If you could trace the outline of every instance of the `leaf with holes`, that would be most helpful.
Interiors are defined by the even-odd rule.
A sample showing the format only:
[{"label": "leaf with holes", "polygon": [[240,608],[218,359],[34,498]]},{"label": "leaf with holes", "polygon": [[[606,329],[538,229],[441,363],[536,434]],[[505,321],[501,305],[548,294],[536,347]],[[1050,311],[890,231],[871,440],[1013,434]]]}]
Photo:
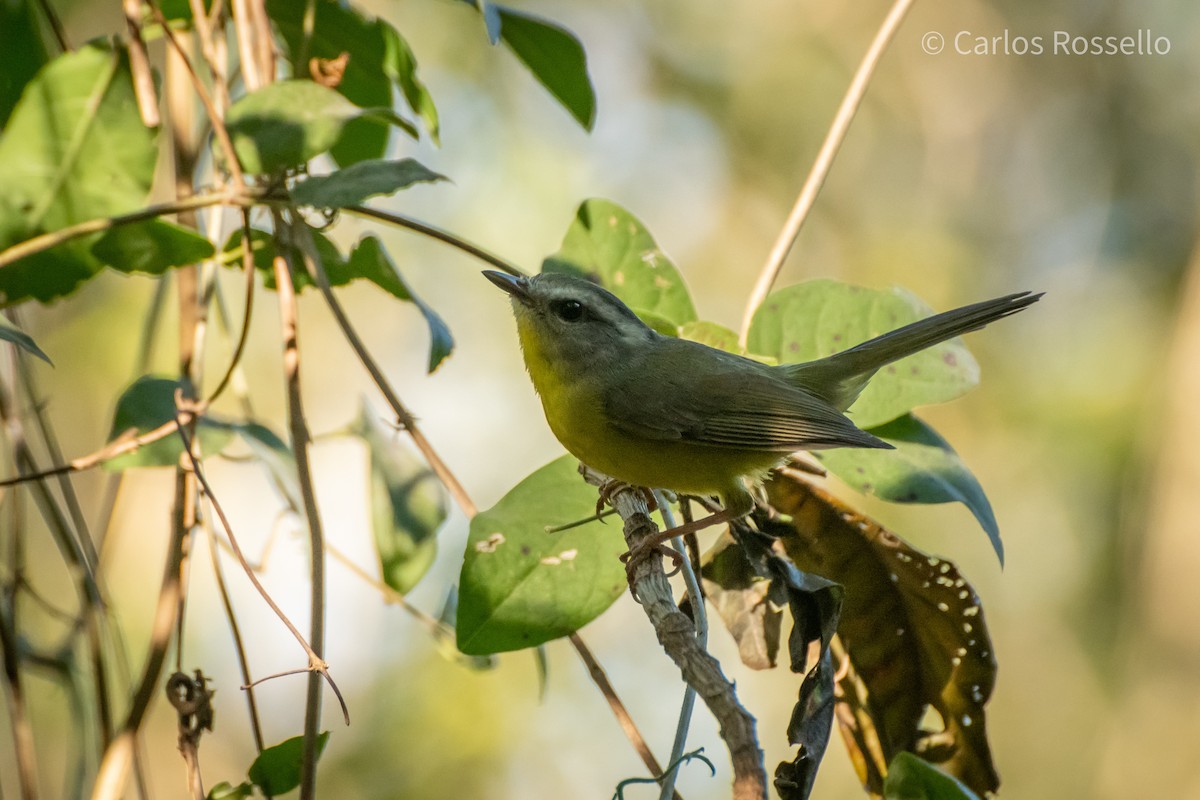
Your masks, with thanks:
[{"label": "leaf with holes", "polygon": [[568,229],[559,251],[544,261],[542,271],[565,273],[597,281],[633,309],[649,312],[667,320],[677,328],[698,318],[682,276],[658,246],[645,226],[627,210],[610,201],[592,198],[581,204],[575,220]]},{"label": "leaf with holes", "polygon": [[[922,301],[904,290],[878,291],[825,279],[809,281],[772,292],[755,314],[748,335],[748,349],[751,353],[773,357],[783,364],[808,362],[836,353],[929,315],[930,310]],[[918,406],[942,402],[958,397],[979,383],[979,367],[960,339],[949,340],[882,368],[850,408],[849,416],[859,427],[868,428],[887,423]]]},{"label": "leaf with holes", "polygon": [[[837,633],[866,689],[868,710],[886,760],[903,751],[916,751],[982,795],[996,790],[998,783],[986,734],[984,707],[995,685],[996,664],[979,597],[951,562],[922,553],[817,486],[779,473],[766,484],[771,505],[789,518],[765,523],[765,531],[779,538],[786,552],[800,568],[845,585],[845,599]],[[944,730],[932,733],[920,729],[921,720],[930,706],[940,714]],[[887,763],[874,765],[875,775],[884,772]]]},{"label": "leaf with holes", "polygon": [[[135,381],[119,398],[109,436],[110,443],[133,430],[139,435],[153,430],[176,419],[175,393],[181,386],[180,381],[164,377],[144,376]],[[178,433],[173,431],[162,438],[135,451],[104,462],[104,468],[117,472],[132,467],[175,466],[183,452],[183,442]],[[228,423],[206,415],[196,425],[202,453],[207,456],[220,452],[231,439],[233,431]]]},{"label": "leaf with holes", "polygon": [[376,123],[395,125],[415,134],[411,125],[388,107],[360,108],[334,90],[309,80],[289,80],[270,84],[243,97],[230,106],[225,122],[241,165],[250,174],[272,173],[301,166],[313,158],[330,150],[338,141],[348,122],[366,118]]},{"label": "leaf with holes", "polygon": [[868,431],[895,446],[895,450],[833,449],[813,453],[829,470],[858,490],[893,502],[906,503],[934,503],[961,502],[972,512],[987,534],[1002,566],[1004,562],[1004,550],[994,513],[981,485],[948,443],[926,424],[909,413],[899,418]]},{"label": "leaf with holes", "polygon": [[432,564],[437,552],[437,533],[445,519],[447,511],[444,491],[432,471],[397,439],[398,431],[383,426],[364,402],[352,429],[367,444],[370,464],[370,489],[373,533],[384,582],[401,594],[407,594],[424,575]]},{"label": "leaf with holes", "polygon": [[373,196],[390,195],[419,182],[434,182],[446,180],[445,176],[435,173],[411,158],[396,160],[373,160],[360,162],[327,175],[309,177],[296,183],[290,192],[294,203],[322,208],[340,208],[361,204]]},{"label": "leaf with holes", "polygon": [[608,608],[626,590],[625,572],[618,558],[626,548],[618,526],[594,521],[557,533],[546,533],[546,527],[567,524],[594,515],[597,491],[582,481],[574,458],[565,455],[527,476],[495,505],[472,519],[461,575],[457,625],[458,647],[470,656],[528,648],[574,633]]}]

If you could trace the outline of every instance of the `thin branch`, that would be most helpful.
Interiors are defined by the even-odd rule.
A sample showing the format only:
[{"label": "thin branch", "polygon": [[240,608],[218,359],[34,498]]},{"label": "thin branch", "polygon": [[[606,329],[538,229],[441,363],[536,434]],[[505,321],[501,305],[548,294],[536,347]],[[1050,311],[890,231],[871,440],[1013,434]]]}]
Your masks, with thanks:
[{"label": "thin branch", "polygon": [[145,0],[153,16],[162,28],[167,40],[178,56],[187,73],[211,123],[214,134],[225,157],[233,185],[239,191],[244,191],[246,185],[238,159],[230,136],[223,122],[223,117],[204,83],[196,72],[185,49],[176,36],[155,0]]},{"label": "thin branch", "polygon": [[[210,556],[218,590],[234,644],[242,679],[244,685],[252,685],[248,661],[240,629],[228,590],[221,564],[216,535],[206,516],[204,526],[208,535]],[[260,752],[265,748],[255,694],[252,688],[247,688],[246,697],[251,727],[257,751]]]},{"label": "thin branch", "polygon": [[157,128],[161,122],[153,77],[145,44],[141,30],[141,0],[122,0],[122,8],[129,37],[127,49],[136,99],[143,124],[148,128]]},{"label": "thin branch", "polygon": [[245,279],[245,300],[241,331],[228,367],[218,385],[211,393],[207,401],[210,405],[223,393],[239,367],[248,339],[253,309],[253,300],[255,292],[255,268],[251,243],[250,215],[248,210],[242,209],[242,228],[244,245],[242,249],[243,267]]},{"label": "thin branch", "polygon": [[179,607],[178,599],[182,590],[181,567],[183,556],[183,540],[186,534],[182,521],[187,508],[195,499],[189,496],[189,482],[187,473],[177,469],[176,476],[172,531],[163,578],[151,631],[149,651],[143,669],[143,673],[124,724],[105,751],[94,784],[92,800],[117,800],[123,796],[130,766],[135,752],[137,735],[153,697],[165,661],[167,649]]},{"label": "thin branch", "polygon": [[456,248],[509,274],[520,277],[527,274],[515,265],[458,236],[436,227],[399,214],[362,206],[348,206],[344,210],[362,216],[375,219],[412,230],[430,237]]},{"label": "thin branch", "polygon": [[398,605],[426,627],[436,637],[442,636],[446,630],[446,626],[433,616],[410,604],[405,596],[388,585],[374,577],[357,564],[344,553],[327,541],[325,547],[328,554],[361,580],[380,593],[386,602]]},{"label": "thin branch", "polygon": [[20,667],[20,646],[12,612],[14,604],[10,602],[6,592],[0,592],[0,657],[3,661],[4,684],[9,717],[12,730],[13,750],[17,767],[18,783],[22,800],[37,800],[38,794],[36,748],[31,724],[27,714],[26,700]]},{"label": "thin branch", "polygon": [[196,195],[185,200],[156,204],[131,213],[89,220],[25,240],[0,251],[0,269],[18,260],[72,240],[120,226],[194,209],[219,205],[232,205],[247,206],[253,204],[259,197],[258,193],[250,192],[242,193],[221,192]]},{"label": "thin branch", "polygon": [[[686,686],[669,761],[672,766],[661,782],[660,800],[667,800],[673,791],[679,768],[684,761],[687,738],[695,702],[696,690],[690,685]],[[686,556],[680,564],[688,592],[695,600],[692,604],[696,641],[702,651],[707,647],[708,624],[703,595],[690,558]],[[654,494],[664,524],[668,530],[676,527],[676,522],[663,492],[657,490]],[[684,547],[683,538],[677,536],[672,539],[672,545],[682,552]]]},{"label": "thin branch", "polygon": [[875,69],[888,45],[895,34],[914,0],[896,0],[866,53],[841,103],[830,128],[784,226],[777,239],[760,274],[746,307],[739,335],[739,343],[744,349],[754,313],[770,291],[815,202],[865,93]]},{"label": "thin branch", "polygon": [[306,266],[331,310],[348,343],[370,375],[396,416],[400,426],[407,432],[435,474],[451,494],[467,516],[474,516],[477,510],[462,484],[440,457],[418,426],[415,418],[403,404],[360,338],[331,288],[328,278],[315,247],[307,224],[298,220],[293,228]]},{"label": "thin branch", "polygon": [[[275,256],[274,267],[284,350],[283,355],[289,425],[299,485],[310,537],[311,603],[310,637],[315,651],[320,656],[324,646],[325,558],[323,529],[316,503],[308,451],[310,436],[303,408],[300,380],[300,360],[298,346],[298,322],[296,298],[292,281],[292,270],[298,268],[282,256]],[[318,676],[314,674],[309,677],[306,701],[300,791],[301,800],[313,800],[316,795],[317,740],[319,735],[321,686]],[[274,217],[276,236],[282,235],[284,224],[282,214],[276,212]],[[297,228],[308,229],[302,220],[293,222],[293,231]]]},{"label": "thin branch", "polygon": [[[199,462],[193,455],[189,438],[182,422],[176,428],[185,444],[185,451],[191,464],[192,471],[196,476],[224,531],[227,539],[240,565],[256,590],[297,641],[305,652],[309,660],[309,670],[322,675],[328,682],[340,701],[343,696],[328,671],[327,665],[277,604],[260,582],[240,547],[229,522],[209,483]],[[342,701],[342,711],[348,725],[349,723],[348,710]]]},{"label": "thin branch", "polygon": [[54,34],[56,40],[62,52],[69,52],[72,50],[63,25],[59,17],[50,4],[49,0],[39,0],[39,5]]},{"label": "thin branch", "polygon": [[[588,670],[590,676],[607,701],[621,728],[648,770],[664,786],[666,779],[663,775],[663,769],[648,746],[624,704],[616,693],[603,668],[595,658],[590,649],[578,633],[572,633],[568,639]],[[682,800],[681,795],[672,789],[671,796],[676,800]]]},{"label": "thin branch", "polygon": [[[676,607],[660,558],[650,558],[639,562],[635,567],[631,586],[651,623],[664,650],[680,669],[683,679],[703,698],[720,727],[720,733],[729,750],[734,773],[733,800],[763,800],[767,795],[767,782],[762,753],[756,738],[754,717],[738,702],[735,686],[725,676],[718,661],[704,650],[696,639],[694,623]],[[658,530],[649,515],[647,503],[641,492],[631,488],[623,488],[613,493],[611,502],[624,521],[624,536],[631,549],[640,541],[656,534]],[[604,477],[587,470],[584,477],[597,486],[604,482]]]}]

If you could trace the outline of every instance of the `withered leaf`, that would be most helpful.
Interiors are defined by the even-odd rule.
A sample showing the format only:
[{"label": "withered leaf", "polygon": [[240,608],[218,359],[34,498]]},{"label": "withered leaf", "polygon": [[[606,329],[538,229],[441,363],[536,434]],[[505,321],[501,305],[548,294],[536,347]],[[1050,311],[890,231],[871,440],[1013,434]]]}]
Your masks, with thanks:
[{"label": "withered leaf", "polygon": [[[786,553],[801,568],[844,585],[845,599],[837,632],[866,691],[864,706],[876,731],[886,761],[903,751],[915,752],[955,776],[979,794],[995,791],[999,784],[987,740],[983,708],[994,687],[996,665],[979,598],[951,562],[922,553],[818,487],[785,470],[767,484],[770,503],[791,521],[763,522],[764,530],[779,537]],[[920,730],[920,723],[928,707],[937,710],[945,728],[937,733]]]},{"label": "withered leaf", "polygon": [[773,606],[768,598],[771,582],[758,574],[748,559],[743,548],[726,531],[704,555],[701,576],[705,595],[717,611],[726,627],[737,643],[741,660],[749,667],[760,670],[775,667],[781,632],[782,612]]}]

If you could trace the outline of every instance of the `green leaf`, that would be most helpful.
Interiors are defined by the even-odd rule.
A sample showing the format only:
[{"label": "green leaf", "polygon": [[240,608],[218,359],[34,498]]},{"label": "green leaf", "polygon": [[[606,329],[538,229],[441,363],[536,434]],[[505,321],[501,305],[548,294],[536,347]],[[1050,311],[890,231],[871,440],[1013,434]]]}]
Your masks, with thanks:
[{"label": "green leaf", "polygon": [[13,344],[53,366],[53,362],[49,358],[36,343],[33,338],[3,317],[0,317],[0,338]]},{"label": "green leaf", "polygon": [[399,299],[413,302],[424,316],[430,331],[430,347],[428,363],[428,370],[431,374],[453,350],[454,340],[448,327],[438,314],[413,292],[387,254],[379,240],[373,236],[367,236],[360,241],[351,255],[348,266],[348,273],[355,278],[366,278]]},{"label": "green leaf", "polygon": [[414,54],[408,44],[391,25],[379,19],[378,23],[385,42],[384,70],[400,89],[410,107],[422,120],[434,144],[440,144],[440,126],[438,113],[432,97],[425,85],[417,76],[417,65]]},{"label": "green leaf", "polygon": [[[141,206],[149,192],[157,159],[156,133],[144,127],[138,112],[125,51],[114,51],[104,44],[93,43],[52,60],[28,83],[0,138],[0,250],[20,241],[79,222],[129,212]],[[102,265],[89,253],[93,238],[83,238],[25,258],[0,269],[0,303],[10,304],[30,298],[46,301],[68,294],[99,271]]]},{"label": "green leaf", "polygon": [[814,453],[829,470],[859,491],[899,503],[934,503],[961,502],[970,509],[988,536],[1001,563],[1004,559],[1003,547],[994,513],[981,485],[947,442],[926,424],[909,413],[885,425],[867,429],[893,446],[896,450],[872,450],[848,448],[818,451]]},{"label": "green leaf", "polygon": [[327,151],[337,143],[347,123],[361,117],[404,127],[410,125],[388,108],[360,108],[332,89],[308,80],[290,80],[271,84],[241,98],[228,109],[226,123],[237,155],[244,169],[251,174],[270,173],[297,167]]},{"label": "green leaf", "polygon": [[[297,61],[302,50],[311,58],[332,59],[345,52],[352,54],[336,90],[359,107],[389,107],[393,105],[392,86],[397,84],[415,112],[420,115],[435,143],[438,138],[438,117],[432,99],[416,75],[416,62],[406,42],[390,24],[381,19],[371,19],[354,8],[332,0],[320,0],[316,3],[314,25],[305,51],[303,23],[306,0],[267,0],[267,10],[287,45],[292,61],[293,74],[298,77],[310,75],[308,64]],[[382,158],[387,149],[388,131],[365,121],[350,121],[331,153],[339,165],[345,166],[364,160]]]},{"label": "green leaf", "polygon": [[[174,420],[176,415],[175,392],[181,385],[180,381],[162,377],[144,376],[135,381],[122,395],[118,401],[109,437],[110,443],[133,428],[139,434],[146,433]],[[182,440],[177,433],[172,433],[135,451],[104,462],[105,469],[118,471],[133,467],[175,466],[183,452]],[[206,415],[198,422],[197,431],[203,453],[209,456],[218,452],[229,442],[232,435],[232,426]]]},{"label": "green leaf", "polygon": [[608,200],[593,198],[582,203],[557,253],[544,260],[543,272],[562,272],[597,281],[631,307],[651,312],[668,320],[677,327],[697,319],[695,309],[682,277],[640,221],[624,208]]},{"label": "green leaf", "polygon": [[410,157],[399,160],[373,160],[360,162],[328,175],[310,177],[296,183],[290,192],[294,203],[321,208],[339,208],[361,204],[370,197],[381,195],[390,195],[417,182],[435,182],[447,179],[443,176],[430,170]]},{"label": "green leaf", "polygon": [[[823,279],[804,282],[771,293],[756,312],[749,331],[748,351],[773,357],[781,363],[802,363],[830,355],[929,315],[929,307],[905,290],[879,291]],[[980,369],[959,338],[935,346],[882,368],[851,407],[849,416],[860,428],[870,428],[891,421],[918,406],[942,402],[958,397],[978,384]]]},{"label": "green leaf", "polygon": [[594,521],[551,535],[544,528],[577,521],[595,514],[596,490],[580,479],[575,458],[563,456],[526,477],[494,506],[472,519],[461,576],[456,638],[461,652],[476,655],[528,648],[573,633],[603,612],[626,588],[625,574],[618,557],[626,549],[618,526]]},{"label": "green leaf", "polygon": [[[248,771],[248,776],[252,782],[260,788],[264,794],[277,796],[295,789],[300,783],[304,736],[296,736],[263,750],[254,761]],[[323,751],[331,734],[327,731],[319,734],[317,738],[317,753],[318,757]]]},{"label": "green leaf", "polygon": [[499,35],[544,87],[566,108],[582,127],[590,131],[594,124],[596,109],[596,98],[587,69],[586,54],[579,40],[566,29],[544,19],[503,6],[488,3],[485,13],[493,43],[495,22],[499,21]]},{"label": "green leaf", "polygon": [[244,800],[253,796],[253,784],[244,782],[236,786],[231,785],[227,782],[220,782],[214,786],[209,792],[207,796],[207,800]]},{"label": "green leaf", "polygon": [[127,273],[136,272],[159,276],[169,268],[196,263],[212,257],[216,250],[208,239],[191,229],[162,220],[152,219],[112,228],[92,245],[91,252],[97,259],[119,271]]},{"label": "green leaf", "polygon": [[50,58],[37,22],[36,2],[32,0],[4,0],[0,5],[0,53],[4,54],[4,67],[0,72],[0,131],[4,127],[17,102],[24,87]]},{"label": "green leaf", "polygon": [[407,594],[427,572],[437,553],[437,533],[446,517],[446,499],[440,483],[428,467],[397,440],[397,432],[382,425],[364,402],[352,430],[366,442],[370,455],[372,525],[383,581],[400,594]]},{"label": "green leaf", "polygon": [[684,324],[679,331],[680,338],[701,343],[713,348],[740,355],[742,351],[738,343],[738,336],[736,332],[720,324],[707,321],[697,321]]},{"label": "green leaf", "polygon": [[980,800],[978,796],[957,779],[939,770],[935,767],[912,753],[901,752],[890,763],[884,785],[884,800]]},{"label": "green leaf", "polygon": [[[328,237],[316,230],[311,230],[315,248],[330,282],[331,286],[342,286],[350,282],[355,276],[350,273],[347,261]],[[273,264],[277,251],[275,237],[270,233],[256,229],[251,229],[251,246],[255,267],[262,276],[264,288],[273,291],[277,289]],[[298,292],[315,285],[304,268],[303,260],[298,247],[288,243],[285,254],[298,269],[292,275],[294,288]],[[237,230],[231,234],[223,249],[226,267],[241,269],[243,231]]]}]

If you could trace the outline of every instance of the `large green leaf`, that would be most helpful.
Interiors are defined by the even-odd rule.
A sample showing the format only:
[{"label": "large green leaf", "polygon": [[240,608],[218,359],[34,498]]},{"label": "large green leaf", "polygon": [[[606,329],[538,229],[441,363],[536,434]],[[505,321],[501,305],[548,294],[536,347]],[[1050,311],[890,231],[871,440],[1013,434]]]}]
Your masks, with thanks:
[{"label": "large green leaf", "polygon": [[[303,754],[304,737],[297,736],[265,749],[259,754],[249,769],[248,776],[267,796],[276,796],[284,794],[300,785]],[[319,758],[326,745],[330,734],[326,731],[318,734],[316,751]]]},{"label": "large green leaf", "polygon": [[[805,282],[770,293],[755,315],[748,334],[749,352],[772,357],[783,363],[801,363],[825,357],[929,315],[929,307],[905,290],[879,291],[823,279]],[[979,383],[979,367],[959,338],[935,346],[882,368],[850,409],[850,417],[859,427],[870,428],[890,421],[921,405],[943,402],[958,397]]]},{"label": "large green leaf", "polygon": [[979,796],[973,792],[961,782],[913,754],[902,752],[896,756],[890,764],[884,784],[884,800],[979,800]]},{"label": "large green leaf", "polygon": [[948,443],[926,424],[909,413],[884,425],[868,430],[894,446],[895,450],[841,449],[818,451],[814,453],[829,470],[860,491],[898,503],[934,503],[961,502],[969,508],[987,534],[1001,563],[1004,559],[1003,547],[993,510],[980,484]]},{"label": "large green leaf", "polygon": [[565,455],[526,477],[494,506],[472,519],[461,576],[456,638],[461,652],[477,655],[527,648],[573,633],[603,612],[626,588],[625,574],[617,557],[626,549],[618,526],[592,522],[558,533],[548,534],[545,529],[583,519],[593,514],[597,492],[579,477],[576,460]]},{"label": "large green leaf", "polygon": [[360,162],[327,175],[310,177],[296,183],[290,192],[294,203],[322,208],[339,208],[361,204],[370,197],[391,194],[419,182],[434,182],[445,180],[444,176],[430,170],[412,158],[396,160],[372,160]]},{"label": "large green leaf", "polygon": [[611,201],[593,198],[582,203],[557,253],[544,260],[543,272],[562,272],[596,280],[636,311],[646,311],[670,321],[677,328],[698,318],[682,276],[656,243],[643,224],[628,211]]},{"label": "large green leaf", "polygon": [[337,143],[347,123],[357,119],[367,119],[380,124],[393,124],[413,133],[411,124],[399,117],[387,106],[360,108],[332,89],[308,80],[290,80],[271,84],[241,98],[228,109],[226,123],[237,155],[244,169],[251,174],[270,173],[297,167],[327,151]]},{"label": "large green leaf", "polygon": [[36,0],[1,0],[0,5],[0,53],[4,53],[4,67],[0,71],[0,131],[4,127],[17,102],[24,87],[50,58],[37,21]]},{"label": "large green leaf", "polygon": [[433,372],[452,351],[454,346],[453,336],[442,318],[417,295],[413,292],[380,243],[374,236],[366,236],[358,243],[349,260],[348,271],[352,278],[366,278],[399,299],[409,301],[416,305],[425,319],[430,331],[430,344],[428,364],[428,371]]},{"label": "large green leaf", "polygon": [[[146,433],[174,420],[176,416],[175,392],[181,385],[180,381],[162,377],[144,376],[135,381],[119,398],[109,437],[111,442],[132,429],[139,434]],[[132,467],[175,466],[183,452],[183,443],[179,434],[174,432],[133,452],[104,462],[105,469],[117,471]],[[224,422],[205,415],[198,424],[196,429],[204,455],[212,455],[222,450],[232,437],[233,428]]]},{"label": "large green leaf", "polygon": [[589,132],[593,127],[596,110],[596,97],[588,74],[585,52],[579,40],[568,30],[548,20],[504,6],[488,3],[485,16],[489,23],[489,33],[494,43],[497,24],[499,36],[543,85],[571,114]]},{"label": "large green leaf", "polygon": [[432,564],[437,552],[437,534],[447,514],[445,494],[434,473],[418,458],[397,440],[398,432],[384,426],[364,402],[352,430],[366,442],[370,456],[372,525],[383,581],[401,594],[407,594],[424,575]]},{"label": "large green leaf", "polygon": [[[155,132],[145,128],[139,116],[125,53],[95,42],[51,61],[28,83],[0,138],[0,249],[42,233],[87,220],[129,212],[143,204],[151,187],[157,155]],[[12,303],[29,298],[45,301],[67,294],[102,268],[89,251],[94,237],[67,243],[0,268],[0,303]]]},{"label": "large green leaf", "polygon": [[[390,24],[381,19],[371,19],[353,7],[331,0],[319,0],[315,4],[314,24],[305,50],[303,24],[306,0],[268,0],[267,9],[286,43],[293,62],[293,74],[298,77],[309,75],[309,65],[296,61],[304,50],[308,58],[335,59],[343,53],[351,54],[336,90],[359,107],[393,106],[392,86],[398,86],[414,111],[420,116],[434,141],[438,139],[438,117],[432,98],[417,76],[415,59],[406,42]],[[386,151],[389,131],[365,121],[351,121],[330,154],[343,167],[362,160],[382,158]]]},{"label": "large green leaf", "polygon": [[137,272],[159,275],[169,268],[191,264],[210,258],[216,251],[208,239],[191,229],[162,220],[152,219],[112,228],[93,244],[91,251],[93,256],[114,269],[125,273]]}]

